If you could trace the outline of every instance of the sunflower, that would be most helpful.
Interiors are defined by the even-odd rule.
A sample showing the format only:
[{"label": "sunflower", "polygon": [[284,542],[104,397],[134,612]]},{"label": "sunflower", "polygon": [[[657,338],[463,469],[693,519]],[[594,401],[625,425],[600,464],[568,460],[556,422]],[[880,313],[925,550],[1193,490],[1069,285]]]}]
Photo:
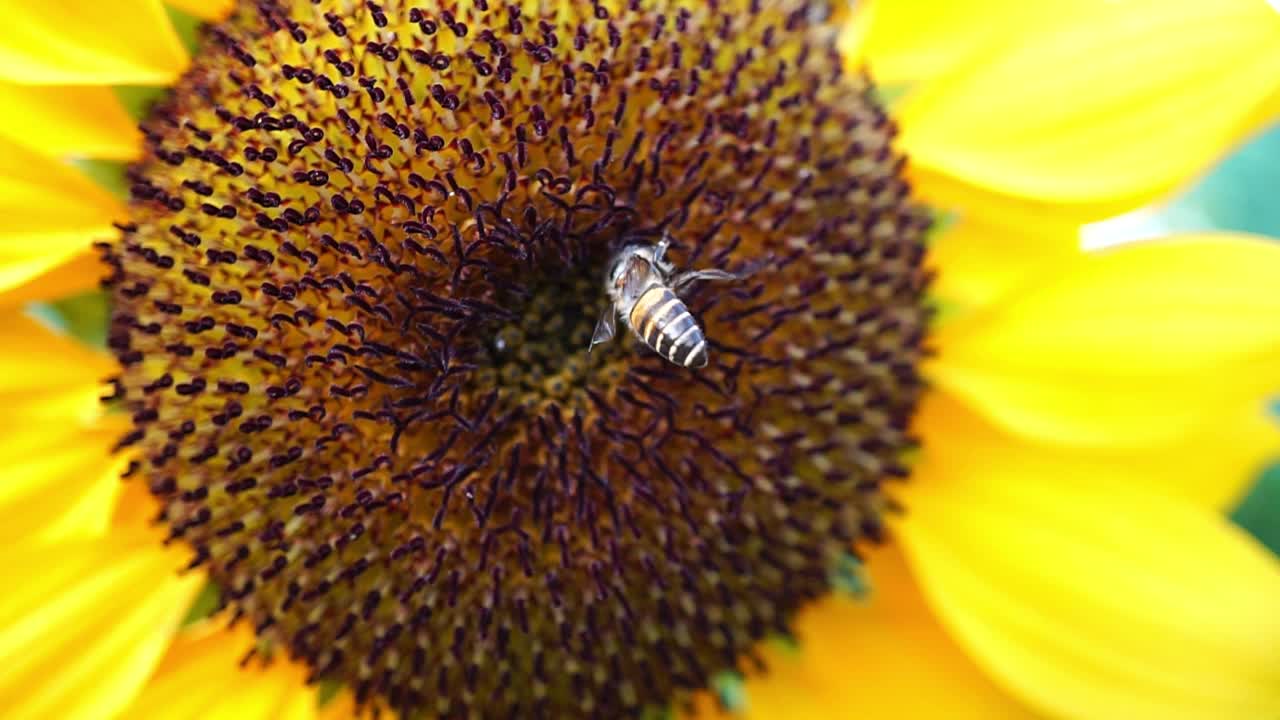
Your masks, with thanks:
[{"label": "sunflower", "polygon": [[[1280,247],[1243,236],[1195,235],[1082,253],[1080,226],[1168,195],[1280,112],[1280,16],[1263,1],[883,2],[849,8],[803,1],[458,3],[117,1],[10,4],[0,36],[0,249],[6,483],[0,499],[8,591],[0,602],[1,690],[9,717],[635,717],[666,712],[702,717],[1049,717],[1270,718],[1280,714],[1280,573],[1276,558],[1223,516],[1280,443],[1262,408],[1280,382]],[[601,280],[617,248],[663,239],[678,268],[722,268],[735,278],[679,291],[708,338],[709,366],[688,371],[624,335],[588,353],[596,318],[612,310]],[[26,313],[31,304],[82,294],[102,280],[112,305],[105,353],[58,334]],[[167,89],[135,122],[127,106],[144,85]],[[127,200],[96,181],[126,163]],[[205,20],[189,53],[177,30]]]}]

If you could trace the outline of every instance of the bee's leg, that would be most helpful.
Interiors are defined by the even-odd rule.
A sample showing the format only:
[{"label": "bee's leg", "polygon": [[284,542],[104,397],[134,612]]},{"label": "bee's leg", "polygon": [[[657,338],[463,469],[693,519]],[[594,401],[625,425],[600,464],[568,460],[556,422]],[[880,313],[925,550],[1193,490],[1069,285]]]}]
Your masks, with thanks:
[{"label": "bee's leg", "polygon": [[746,276],[743,274],[739,274],[717,269],[690,270],[675,277],[671,282],[671,287],[674,292],[694,281],[699,280],[704,280],[723,281],[739,279]]},{"label": "bee's leg", "polygon": [[595,345],[606,342],[612,339],[616,332],[616,313],[611,303],[604,311],[596,324],[591,342],[588,349],[589,354]]}]

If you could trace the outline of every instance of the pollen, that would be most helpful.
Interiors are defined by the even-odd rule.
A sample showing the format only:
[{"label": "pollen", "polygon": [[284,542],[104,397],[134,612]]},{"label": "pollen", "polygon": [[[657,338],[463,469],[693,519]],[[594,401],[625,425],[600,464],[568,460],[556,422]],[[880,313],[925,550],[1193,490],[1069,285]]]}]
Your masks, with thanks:
[{"label": "pollen", "polygon": [[[119,241],[103,247],[115,309],[109,343],[122,365],[117,394],[134,427],[121,441],[138,459],[127,474],[158,497],[171,540],[191,546],[192,570],[210,574],[235,617],[255,628],[261,642],[307,664],[313,681],[345,683],[365,706],[389,708],[408,718],[628,718],[665,708],[753,658],[753,646],[830,587],[850,546],[879,537],[887,480],[903,475],[908,423],[919,393],[928,275],[921,265],[928,214],[911,200],[890,122],[866,77],[847,70],[834,46],[842,9],[792,0],[575,2],[269,0],[241,3],[231,19],[206,28],[190,69],[145,121],[146,155],[130,169],[131,217]],[[631,337],[588,351],[594,323],[606,306],[604,270],[620,243],[655,242],[668,234],[677,268],[722,268],[740,280],[691,285],[680,294],[707,335],[709,365],[696,371],[673,365]]]}]

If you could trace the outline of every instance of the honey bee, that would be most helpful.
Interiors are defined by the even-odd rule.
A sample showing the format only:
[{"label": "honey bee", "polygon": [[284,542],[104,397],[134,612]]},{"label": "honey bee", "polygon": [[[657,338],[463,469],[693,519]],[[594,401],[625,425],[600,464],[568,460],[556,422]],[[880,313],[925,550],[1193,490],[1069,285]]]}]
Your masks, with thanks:
[{"label": "honey bee", "polygon": [[606,291],[611,301],[598,322],[591,341],[591,347],[610,340],[616,333],[616,316],[621,316],[626,324],[641,341],[671,363],[690,368],[702,368],[708,363],[707,344],[703,331],[677,292],[695,280],[737,280],[740,275],[717,269],[694,270],[676,274],[674,266],[663,258],[670,241],[666,236],[656,245],[629,243],[616,252],[609,263],[606,278]]}]

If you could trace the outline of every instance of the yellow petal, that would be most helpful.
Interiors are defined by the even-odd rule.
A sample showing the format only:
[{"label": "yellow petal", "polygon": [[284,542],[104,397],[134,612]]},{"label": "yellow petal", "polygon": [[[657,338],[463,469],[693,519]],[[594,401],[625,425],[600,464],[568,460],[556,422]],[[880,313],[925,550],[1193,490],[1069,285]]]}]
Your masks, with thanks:
[{"label": "yellow petal", "polygon": [[994,302],[1032,278],[1051,272],[1081,252],[1078,225],[1041,221],[1026,225],[1007,226],[999,222],[999,218],[974,214],[963,218],[939,234],[929,250],[928,261],[937,274],[930,292],[948,305],[957,305],[965,309],[978,308]]},{"label": "yellow petal", "polygon": [[[34,320],[18,312],[10,310],[0,314],[0,361],[0,398],[7,398],[6,407],[13,407],[12,400],[6,393],[28,393],[39,390],[52,391],[87,391],[117,370],[114,361],[105,354],[91,350],[71,339],[57,334]],[[63,417],[64,423],[73,419],[61,416],[62,408],[57,406],[50,408],[34,408],[33,412],[48,413],[48,417]],[[75,419],[90,420],[96,413],[96,407],[86,403],[85,414]]]},{"label": "yellow petal", "polygon": [[1267,718],[1280,714],[1280,562],[1221,514],[1126,479],[1129,467],[1083,468],[1063,452],[1048,453],[982,425],[978,417],[935,425],[927,407],[919,419],[924,440],[921,462],[899,495],[908,510],[894,525],[928,599],[955,636],[1000,683],[1051,717],[1179,720],[1183,718]]},{"label": "yellow petal", "polygon": [[[113,422],[87,427],[76,421],[85,399],[96,403],[96,388],[90,387],[85,394],[40,394],[32,399],[47,417],[33,418],[26,403],[6,406],[0,418],[0,433],[6,440],[0,447],[0,463],[4,479],[0,486],[0,543],[20,542],[23,538],[49,540],[71,537],[100,537],[109,527],[121,481],[122,461],[109,455],[111,448],[123,434],[121,424]],[[65,417],[50,416],[48,405],[65,405]]]},{"label": "yellow petal", "polygon": [[901,106],[902,142],[913,162],[913,176],[925,198],[947,206],[964,206],[978,188],[989,196],[987,204],[1043,203],[1100,218],[1147,202],[1190,180],[1265,121],[1260,112],[1280,86],[1280,13],[1259,0],[1127,0],[1123,2],[1050,3],[1057,15],[1054,22],[1034,23],[999,42],[913,95]]},{"label": "yellow petal", "polygon": [[117,369],[111,358],[56,333],[12,308],[0,315],[0,422],[0,468],[4,474],[0,487],[0,545],[27,539],[55,539],[103,535],[111,524],[121,486],[120,472],[126,459],[109,452],[127,428],[124,415],[103,416],[101,397],[104,390],[102,380]]},{"label": "yellow petal", "polygon": [[[46,254],[26,246],[34,244],[55,244],[58,250],[85,245],[112,222],[125,216],[123,209],[115,199],[73,168],[7,140],[0,140],[0,209],[5,213],[0,222],[0,257],[33,257]],[[19,236],[30,239],[20,243]]]},{"label": "yellow petal", "polygon": [[[750,675],[745,685],[746,706],[742,712],[725,717],[771,720],[782,718],[825,720],[832,718],[908,718],[941,717],[937,698],[946,697],[946,716],[951,720],[993,720],[1034,717],[1030,712],[988,680],[938,624],[925,604],[898,551],[879,547],[868,552],[866,567],[871,578],[871,591],[865,600],[839,595],[827,596],[799,613],[793,625],[798,647],[788,647],[772,641],[761,648],[768,670]],[[699,697],[696,717],[718,717],[708,697]]]},{"label": "yellow petal", "polygon": [[46,543],[32,542],[0,546],[0,571],[4,576],[5,593],[0,594],[0,662],[6,670],[0,676],[0,702],[6,718],[75,720],[112,717],[129,702],[154,669],[203,579],[196,574],[179,578],[175,573],[183,558],[177,551],[161,548],[154,533],[115,533],[103,538]]},{"label": "yellow petal", "polygon": [[216,618],[180,633],[162,661],[155,674],[122,717],[152,720],[309,720],[317,715],[316,691],[305,684],[306,671],[280,657],[266,667],[253,658],[241,665],[256,645],[252,630],[244,623],[233,629],[224,628]]},{"label": "yellow petal", "polygon": [[1266,466],[1280,455],[1280,426],[1262,401],[1256,400],[1213,416],[1195,433],[1178,438],[1166,444],[1140,448],[1072,447],[1037,442],[1009,434],[982,418],[957,398],[941,392],[928,393],[915,416],[916,433],[923,436],[927,454],[945,455],[956,441],[1000,449],[1002,461],[991,466],[989,476],[1010,478],[1070,473],[1098,484],[1111,483],[1135,486],[1222,513],[1234,507]]},{"label": "yellow petal", "polygon": [[36,265],[17,263],[0,270],[0,308],[15,307],[34,301],[57,299],[77,294],[99,286],[100,280],[109,273],[96,251],[87,248],[82,250],[72,250],[66,255],[52,255],[33,261]]},{"label": "yellow petal", "polygon": [[234,5],[234,0],[168,0],[168,4],[192,15],[210,21],[218,21],[228,16]]},{"label": "yellow petal", "polygon": [[892,86],[915,83],[942,73],[1001,38],[1022,31],[1030,24],[1056,15],[1058,1],[1027,2],[1018,0],[971,0],[962,3],[944,0],[871,0],[862,4],[860,16],[845,32],[862,32],[861,43],[850,43],[845,47],[846,57],[867,63],[877,83]]},{"label": "yellow petal", "polygon": [[161,502],[150,493],[144,476],[140,475],[119,481],[120,486],[111,520],[111,527],[130,529],[152,527],[162,507]]},{"label": "yellow petal", "polygon": [[58,264],[73,261],[86,252],[93,241],[113,238],[116,233],[111,221],[125,217],[125,211],[111,196],[73,168],[7,140],[0,139],[0,298],[5,291],[21,289],[34,278],[56,272]]},{"label": "yellow petal", "polygon": [[[1202,424],[1196,431],[1165,446],[1105,452],[1099,457],[1111,467],[1124,469],[1130,479],[1137,478],[1204,507],[1226,511],[1236,506],[1253,485],[1260,473],[1280,455],[1280,427],[1264,402],[1254,400],[1216,415],[1212,421]],[[1068,452],[1081,453],[1082,449],[1072,448]]]},{"label": "yellow petal", "polygon": [[107,86],[29,86],[0,81],[0,135],[27,148],[55,157],[71,156],[129,160],[136,157],[140,148],[141,136],[134,121],[124,109],[113,90]]},{"label": "yellow petal", "polygon": [[113,0],[107,3],[88,0],[64,0],[60,2],[31,2],[27,0],[0,0],[0,10],[5,21],[4,33],[0,33],[0,79],[23,84],[103,85],[120,84],[162,85],[170,83],[187,64],[186,54],[170,23],[162,4],[157,0]]},{"label": "yellow petal", "polygon": [[1061,443],[1121,447],[1163,443],[1194,430],[1224,408],[1235,407],[1280,387],[1280,252],[1280,244],[1241,236],[1190,236],[1183,238],[1134,244],[1079,256],[1048,277],[1017,290],[996,304],[943,327],[936,340],[941,354],[928,365],[927,372],[941,386],[962,397],[1010,431]]}]

